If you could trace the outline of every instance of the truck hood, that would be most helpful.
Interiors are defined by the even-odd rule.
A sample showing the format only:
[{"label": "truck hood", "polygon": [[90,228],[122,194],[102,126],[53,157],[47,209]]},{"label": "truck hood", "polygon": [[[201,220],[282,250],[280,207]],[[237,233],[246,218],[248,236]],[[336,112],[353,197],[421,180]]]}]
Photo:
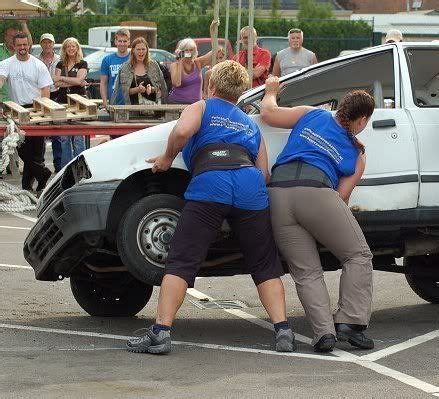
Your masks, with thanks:
[{"label": "truck hood", "polygon": [[[92,176],[81,183],[90,183],[114,180],[122,180],[134,173],[141,170],[150,169],[153,165],[146,162],[146,160],[160,155],[165,151],[169,134],[177,121],[174,121],[144,129],[118,138],[92,148],[82,153],[84,157]],[[180,152],[173,163],[173,167],[187,170]]]}]

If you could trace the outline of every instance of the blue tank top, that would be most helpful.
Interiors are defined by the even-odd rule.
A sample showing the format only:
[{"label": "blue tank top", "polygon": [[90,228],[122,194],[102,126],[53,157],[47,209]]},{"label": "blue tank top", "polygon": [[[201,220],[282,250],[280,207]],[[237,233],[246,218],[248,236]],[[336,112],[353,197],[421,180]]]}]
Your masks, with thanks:
[{"label": "blue tank top", "polygon": [[[191,138],[182,150],[183,158],[187,168],[191,171],[191,160],[198,150],[209,144],[220,143],[237,144],[247,149],[253,161],[257,158],[261,141],[261,136],[259,128],[247,115],[232,103],[218,98],[207,99],[199,131]],[[264,179],[262,172],[257,167],[244,167],[239,169],[229,170],[214,170],[204,172],[192,178],[185,193],[186,200],[216,202],[231,205],[237,208],[252,210],[261,210],[268,207],[268,197]]]},{"label": "blue tank top", "polygon": [[276,161],[275,166],[289,163],[293,161],[301,161],[314,166],[321,170],[329,177],[334,189],[337,189],[341,177],[354,174],[359,151],[355,146],[348,132],[342,127],[337,122],[330,112],[322,109],[316,109],[310,111],[301,117],[290,133],[287,143],[282,151],[279,155]]}]

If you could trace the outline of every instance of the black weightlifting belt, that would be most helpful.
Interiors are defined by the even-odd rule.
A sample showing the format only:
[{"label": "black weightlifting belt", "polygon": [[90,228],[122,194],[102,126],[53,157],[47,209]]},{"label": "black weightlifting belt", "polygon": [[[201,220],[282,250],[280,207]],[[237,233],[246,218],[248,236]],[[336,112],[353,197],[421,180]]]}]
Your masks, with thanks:
[{"label": "black weightlifting belt", "polygon": [[195,176],[206,171],[215,170],[225,170],[238,169],[240,168],[254,166],[254,164],[247,149],[239,145],[226,143],[216,143],[214,144],[209,144],[199,149],[193,157],[191,163],[192,175]]},{"label": "black weightlifting belt", "polygon": [[309,164],[299,161],[294,161],[289,163],[277,166],[272,171],[269,187],[300,187],[334,188],[328,176],[320,169]]}]

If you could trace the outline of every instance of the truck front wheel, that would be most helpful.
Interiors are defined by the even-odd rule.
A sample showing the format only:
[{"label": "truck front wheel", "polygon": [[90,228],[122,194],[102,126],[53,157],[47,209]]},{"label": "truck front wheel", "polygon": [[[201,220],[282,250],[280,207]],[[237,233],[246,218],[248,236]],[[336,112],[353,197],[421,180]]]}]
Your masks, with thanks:
[{"label": "truck front wheel", "polygon": [[151,285],[160,285],[162,278],[171,240],[174,233],[185,201],[177,196],[166,194],[155,194],[141,199],[135,203],[126,211],[119,224],[117,238],[117,246],[120,258],[131,274],[137,279]]},{"label": "truck front wheel", "polygon": [[404,264],[410,271],[405,275],[408,283],[412,290],[421,298],[428,302],[435,304],[439,304],[439,278],[428,277],[424,274],[431,268],[435,268],[439,267],[439,257],[435,255],[426,255],[422,256],[408,257],[404,258]]},{"label": "truck front wheel", "polygon": [[92,316],[105,317],[126,317],[133,316],[143,309],[148,302],[153,292],[153,286],[145,284],[133,278],[128,272],[111,275],[106,275],[99,278],[84,274],[74,275],[70,277],[70,284],[73,295],[77,302],[86,312]]}]

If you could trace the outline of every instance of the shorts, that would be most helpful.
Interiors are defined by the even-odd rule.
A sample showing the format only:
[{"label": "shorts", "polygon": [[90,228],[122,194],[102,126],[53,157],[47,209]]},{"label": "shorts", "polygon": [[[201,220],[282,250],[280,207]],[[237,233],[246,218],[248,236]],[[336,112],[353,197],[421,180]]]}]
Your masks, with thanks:
[{"label": "shorts", "polygon": [[273,237],[271,225],[269,208],[261,210],[245,210],[228,205],[212,202],[188,201],[183,210],[171,242],[170,249],[165,269],[165,274],[175,275],[185,280],[189,287],[193,287],[196,276],[206,257],[210,244],[216,239],[225,217],[227,219],[233,231],[238,237],[240,248],[243,254],[247,272],[251,274],[254,283],[258,285],[268,280],[281,277],[284,272]]}]

